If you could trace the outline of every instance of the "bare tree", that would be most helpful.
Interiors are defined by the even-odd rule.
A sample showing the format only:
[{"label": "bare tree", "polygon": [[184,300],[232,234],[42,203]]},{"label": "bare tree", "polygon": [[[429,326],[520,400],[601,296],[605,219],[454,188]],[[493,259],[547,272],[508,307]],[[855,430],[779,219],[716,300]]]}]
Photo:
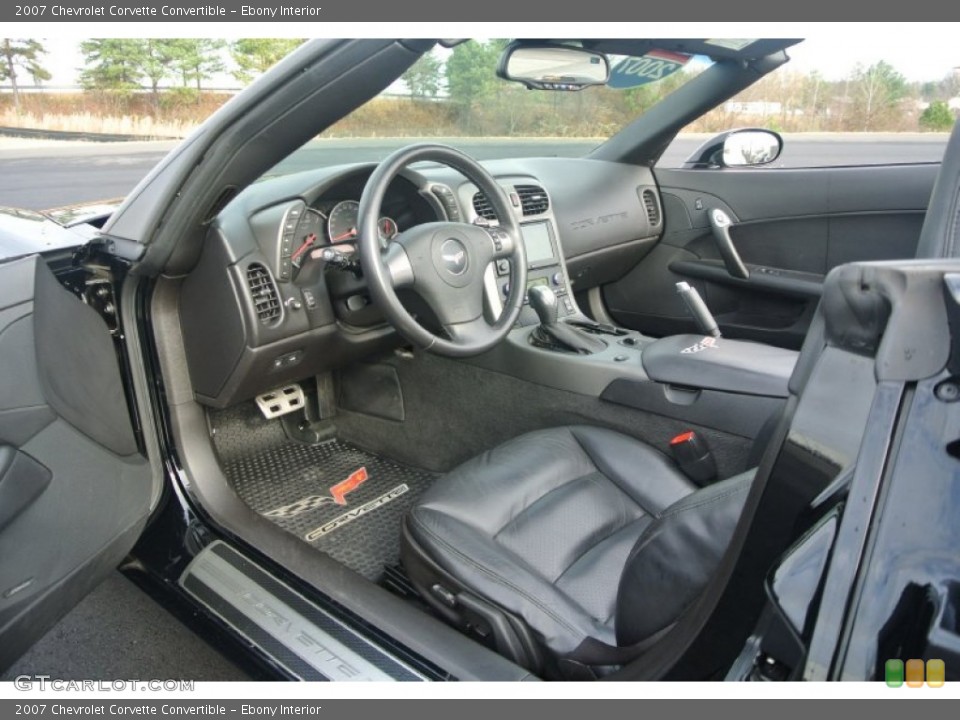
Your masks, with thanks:
[{"label": "bare tree", "polygon": [[32,77],[36,84],[51,78],[50,73],[40,65],[40,56],[47,52],[39,41],[30,39],[23,39],[3,38],[0,47],[0,81],[10,81],[16,111],[20,113],[20,89],[17,79],[17,70],[22,70]]}]

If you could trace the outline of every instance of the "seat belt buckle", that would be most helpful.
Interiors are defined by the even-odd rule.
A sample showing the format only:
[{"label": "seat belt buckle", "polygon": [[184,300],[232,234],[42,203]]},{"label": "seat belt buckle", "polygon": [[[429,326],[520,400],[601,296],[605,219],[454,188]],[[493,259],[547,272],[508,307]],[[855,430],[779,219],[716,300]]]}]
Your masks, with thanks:
[{"label": "seat belt buckle", "polygon": [[680,469],[688,478],[698,485],[703,486],[715,479],[717,475],[716,463],[705,441],[693,431],[685,431],[672,438],[669,443],[670,453]]}]

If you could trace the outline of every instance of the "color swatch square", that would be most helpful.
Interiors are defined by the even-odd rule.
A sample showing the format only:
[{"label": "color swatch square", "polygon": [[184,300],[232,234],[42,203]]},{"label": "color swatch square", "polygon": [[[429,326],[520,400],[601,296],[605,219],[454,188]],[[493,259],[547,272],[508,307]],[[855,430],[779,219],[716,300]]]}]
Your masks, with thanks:
[{"label": "color swatch square", "polygon": [[905,674],[906,678],[906,684],[910,687],[917,688],[922,686],[924,682],[924,662],[920,659],[908,659],[905,665],[906,670]]},{"label": "color swatch square", "polygon": [[926,681],[928,686],[934,688],[942,687],[945,682],[945,664],[943,660],[939,659],[929,659],[926,664]]},{"label": "color swatch square", "polygon": [[885,664],[885,681],[888,686],[892,688],[902,687],[904,680],[904,665],[902,660],[896,659],[888,659]]}]

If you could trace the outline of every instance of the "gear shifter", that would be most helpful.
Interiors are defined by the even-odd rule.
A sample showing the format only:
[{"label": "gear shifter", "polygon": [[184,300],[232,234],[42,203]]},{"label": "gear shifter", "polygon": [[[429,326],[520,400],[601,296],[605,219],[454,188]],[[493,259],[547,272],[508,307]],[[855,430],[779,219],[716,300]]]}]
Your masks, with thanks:
[{"label": "gear shifter", "polygon": [[536,313],[542,326],[551,326],[556,325],[558,321],[559,305],[558,299],[555,293],[547,286],[540,285],[530,288],[528,292],[528,299],[531,307]]},{"label": "gear shifter", "polygon": [[598,338],[579,331],[567,324],[559,321],[559,305],[556,294],[547,286],[539,285],[530,288],[528,292],[529,303],[539,318],[541,324],[534,331],[531,337],[535,345],[551,349],[587,354],[601,351],[606,348],[606,343]]}]

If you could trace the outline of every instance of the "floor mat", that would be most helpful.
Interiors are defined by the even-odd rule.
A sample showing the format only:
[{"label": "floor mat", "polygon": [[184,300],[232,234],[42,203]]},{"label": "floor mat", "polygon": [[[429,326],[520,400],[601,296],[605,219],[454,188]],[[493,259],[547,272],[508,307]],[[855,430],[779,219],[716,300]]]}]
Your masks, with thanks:
[{"label": "floor mat", "polygon": [[398,562],[401,519],[417,498],[431,483],[434,477],[431,473],[398,464],[339,440],[332,440],[315,445],[306,445],[286,439],[278,421],[269,421],[242,411],[214,419],[214,437],[227,476],[240,496],[252,509],[301,539],[372,580],[379,579],[385,566]]}]

